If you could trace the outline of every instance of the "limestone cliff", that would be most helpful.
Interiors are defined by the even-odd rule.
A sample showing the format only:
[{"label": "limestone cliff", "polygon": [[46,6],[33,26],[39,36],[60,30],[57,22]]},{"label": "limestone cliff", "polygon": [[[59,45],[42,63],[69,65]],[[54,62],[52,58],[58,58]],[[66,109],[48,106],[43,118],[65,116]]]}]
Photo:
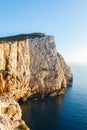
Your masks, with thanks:
[{"label": "limestone cliff", "polygon": [[6,97],[0,96],[0,130],[29,130],[29,129],[26,125],[24,121],[21,119],[22,113],[21,114],[21,109],[18,103],[12,99],[8,97]]},{"label": "limestone cliff", "polygon": [[37,34],[20,35],[12,37],[2,38],[0,38],[0,95],[2,95],[12,97],[15,99],[18,99],[23,98],[24,100],[33,95],[37,94],[43,97],[52,93],[56,91],[56,92],[60,90],[62,89],[60,88],[66,88],[71,82],[72,78],[72,74],[70,69],[66,64],[64,60],[58,52],[57,54],[54,38],[53,36],[48,36],[44,34],[40,34],[36,33]]}]

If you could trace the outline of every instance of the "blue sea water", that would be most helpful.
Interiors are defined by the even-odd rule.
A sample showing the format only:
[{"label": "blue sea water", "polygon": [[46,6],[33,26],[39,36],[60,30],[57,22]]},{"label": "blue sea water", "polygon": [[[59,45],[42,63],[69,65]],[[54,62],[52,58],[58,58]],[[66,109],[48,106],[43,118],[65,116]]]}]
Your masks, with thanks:
[{"label": "blue sea water", "polygon": [[65,94],[66,95],[56,97],[51,99],[45,99],[45,101],[28,101],[21,105],[23,112],[23,118],[28,126],[29,126],[31,130],[87,130],[87,65],[75,64],[71,65],[70,65],[73,72],[73,78],[74,78],[72,87],[68,88],[68,89]]}]

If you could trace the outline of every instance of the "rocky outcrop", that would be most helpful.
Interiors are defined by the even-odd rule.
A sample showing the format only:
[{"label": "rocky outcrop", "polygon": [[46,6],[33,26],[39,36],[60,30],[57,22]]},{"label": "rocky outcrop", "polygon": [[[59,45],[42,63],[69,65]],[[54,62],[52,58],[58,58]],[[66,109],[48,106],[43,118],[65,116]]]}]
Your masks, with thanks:
[{"label": "rocky outcrop", "polygon": [[64,59],[58,52],[57,54],[59,62],[64,74],[66,81],[66,86],[71,86],[72,84],[73,76],[69,66],[68,66],[64,60]]},{"label": "rocky outcrop", "polygon": [[48,36],[43,34],[39,34],[37,33],[35,34],[25,35],[21,35],[13,37],[1,38],[0,41],[0,95],[2,95],[12,97],[15,99],[20,99],[21,97],[24,101],[25,100],[29,97],[31,97],[34,95],[38,95],[42,97],[49,95],[56,91],[58,93],[63,87],[63,89],[67,87],[71,82],[72,78],[72,74],[70,69],[66,64],[64,60],[57,51],[56,48],[53,36]]},{"label": "rocky outcrop", "polygon": [[12,99],[8,97],[5,97],[1,96],[0,99],[0,130],[29,130],[29,129],[26,125],[24,121],[21,119],[22,113],[21,114],[21,109],[18,103]]}]

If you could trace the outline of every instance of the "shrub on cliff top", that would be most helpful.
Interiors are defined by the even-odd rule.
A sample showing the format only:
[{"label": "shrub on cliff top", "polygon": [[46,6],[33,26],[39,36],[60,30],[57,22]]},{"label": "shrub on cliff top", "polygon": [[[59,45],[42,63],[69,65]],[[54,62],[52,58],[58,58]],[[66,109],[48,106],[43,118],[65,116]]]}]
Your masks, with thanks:
[{"label": "shrub on cliff top", "polygon": [[16,41],[19,40],[17,41],[28,39],[26,38],[34,39],[32,38],[36,38],[40,37],[38,38],[43,37],[47,35],[43,33],[32,33],[30,34],[21,34],[13,36],[3,37],[0,38],[0,41]]}]

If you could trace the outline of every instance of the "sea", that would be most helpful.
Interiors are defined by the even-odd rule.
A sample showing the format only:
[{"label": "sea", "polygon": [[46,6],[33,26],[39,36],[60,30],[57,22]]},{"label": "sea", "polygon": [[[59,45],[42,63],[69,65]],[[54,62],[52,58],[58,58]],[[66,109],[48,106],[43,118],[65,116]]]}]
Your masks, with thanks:
[{"label": "sea", "polygon": [[87,130],[87,64],[70,64],[71,69],[73,73],[73,82],[72,87],[69,87],[64,95],[59,96],[52,98],[48,98],[42,101],[40,100],[31,100],[24,102],[26,103],[21,104],[21,106],[23,113],[23,117],[22,117],[31,130]]}]

